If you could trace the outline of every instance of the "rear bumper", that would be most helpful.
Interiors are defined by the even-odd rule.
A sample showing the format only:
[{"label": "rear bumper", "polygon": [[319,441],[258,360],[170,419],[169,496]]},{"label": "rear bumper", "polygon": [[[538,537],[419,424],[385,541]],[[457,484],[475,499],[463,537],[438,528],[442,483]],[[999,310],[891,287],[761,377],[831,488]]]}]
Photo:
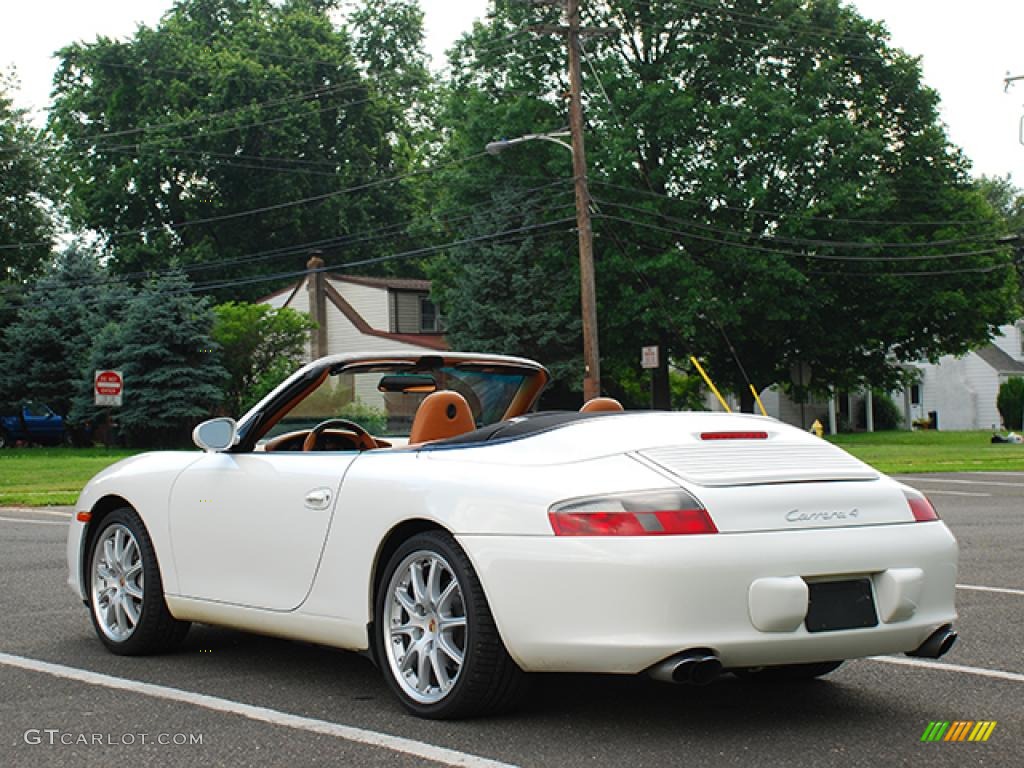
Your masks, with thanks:
[{"label": "rear bumper", "polygon": [[[527,671],[636,673],[681,650],[710,648],[727,668],[834,660],[915,650],[935,628],[955,620],[956,541],[942,522],[776,532],[632,538],[459,536],[483,583],[496,621],[511,656]],[[799,585],[813,580],[869,578],[879,620],[877,627],[810,633],[803,624],[807,603],[800,604]]]}]

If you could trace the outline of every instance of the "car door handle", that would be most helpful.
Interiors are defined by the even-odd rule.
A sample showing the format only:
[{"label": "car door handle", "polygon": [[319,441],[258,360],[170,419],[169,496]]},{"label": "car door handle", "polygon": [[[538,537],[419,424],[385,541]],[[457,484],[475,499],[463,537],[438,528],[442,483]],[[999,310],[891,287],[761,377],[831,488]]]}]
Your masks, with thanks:
[{"label": "car door handle", "polygon": [[309,492],[305,498],[305,506],[310,509],[319,510],[325,509],[329,506],[332,499],[332,493],[330,489],[326,488],[320,488]]}]

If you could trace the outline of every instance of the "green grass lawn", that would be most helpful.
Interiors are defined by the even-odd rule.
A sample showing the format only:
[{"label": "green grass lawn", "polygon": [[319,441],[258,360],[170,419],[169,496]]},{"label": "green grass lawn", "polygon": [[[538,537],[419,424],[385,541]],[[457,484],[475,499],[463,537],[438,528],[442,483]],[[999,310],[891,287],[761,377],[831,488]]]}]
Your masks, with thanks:
[{"label": "green grass lawn", "polygon": [[104,468],[125,457],[133,455],[137,451],[95,448],[87,449],[65,448],[16,448],[0,450],[0,505],[17,505],[40,506],[73,504],[82,488],[90,478]]},{"label": "green grass lawn", "polygon": [[[949,472],[966,471],[1024,471],[1024,445],[990,444],[991,432],[960,432],[918,431],[840,435],[830,440],[864,461],[887,473]],[[73,504],[85,483],[102,468],[137,452],[111,449],[39,448],[19,448],[0,451],[0,505],[44,506]]]},{"label": "green grass lawn", "polygon": [[975,471],[1024,471],[1024,444],[990,444],[992,431],[954,432],[924,430],[911,432],[903,431],[849,434],[842,434],[828,439],[862,460],[887,473],[952,472]]}]

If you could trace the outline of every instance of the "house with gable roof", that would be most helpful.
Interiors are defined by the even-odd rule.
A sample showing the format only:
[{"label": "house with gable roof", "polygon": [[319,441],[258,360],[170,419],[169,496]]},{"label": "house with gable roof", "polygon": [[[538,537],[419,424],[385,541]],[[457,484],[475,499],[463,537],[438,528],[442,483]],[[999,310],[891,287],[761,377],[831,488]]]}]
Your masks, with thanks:
[{"label": "house with gable roof", "polygon": [[276,308],[286,307],[308,314],[319,326],[311,334],[308,350],[309,360],[327,355],[354,352],[406,353],[411,352],[434,353],[448,349],[444,336],[442,319],[437,307],[430,299],[430,281],[414,279],[366,277],[335,274],[323,271],[324,261],[314,255],[307,264],[307,272],[299,281],[259,300]]}]

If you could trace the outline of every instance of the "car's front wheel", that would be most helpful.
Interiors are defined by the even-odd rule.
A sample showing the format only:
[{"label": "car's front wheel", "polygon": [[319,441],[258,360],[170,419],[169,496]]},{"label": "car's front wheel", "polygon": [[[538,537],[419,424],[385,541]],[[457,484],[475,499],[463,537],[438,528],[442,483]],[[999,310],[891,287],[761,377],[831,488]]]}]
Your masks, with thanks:
[{"label": "car's front wheel", "polygon": [[402,544],[391,557],[379,582],[376,601],[375,641],[378,661],[390,686],[407,709],[418,716],[439,719],[471,717],[507,710],[519,700],[527,678],[506,651],[496,627],[480,583],[467,556],[451,536],[438,530],[417,534]]},{"label": "car's front wheel", "polygon": [[166,606],[159,569],[151,540],[141,520],[133,509],[125,507],[114,511],[100,522],[100,529],[91,542],[89,563],[90,611],[94,626],[101,640],[112,652],[123,655],[138,655],[166,651],[181,642],[190,627],[189,623],[175,620]]}]

